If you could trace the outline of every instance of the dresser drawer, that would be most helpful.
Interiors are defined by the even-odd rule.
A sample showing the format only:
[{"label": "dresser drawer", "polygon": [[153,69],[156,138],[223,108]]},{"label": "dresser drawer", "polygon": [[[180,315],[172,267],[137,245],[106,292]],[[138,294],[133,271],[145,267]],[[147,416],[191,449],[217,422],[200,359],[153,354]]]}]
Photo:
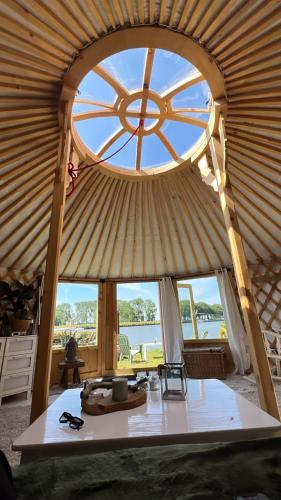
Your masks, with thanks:
[{"label": "dresser drawer", "polygon": [[26,354],[33,353],[35,350],[36,343],[37,337],[35,336],[25,336],[21,337],[15,337],[7,338],[5,350],[5,356],[21,354]]},{"label": "dresser drawer", "polygon": [[31,388],[32,380],[32,371],[28,371],[30,372],[25,372],[20,374],[6,375],[1,377],[0,392],[1,397],[22,392],[27,391]]},{"label": "dresser drawer", "polygon": [[6,338],[1,338],[0,336],[0,358],[2,358],[4,354],[6,341]]},{"label": "dresser drawer", "polygon": [[34,359],[34,355],[32,352],[31,354],[27,354],[14,356],[8,356],[4,357],[2,368],[2,376],[3,376],[11,374],[21,373],[28,370],[32,370],[33,369]]}]

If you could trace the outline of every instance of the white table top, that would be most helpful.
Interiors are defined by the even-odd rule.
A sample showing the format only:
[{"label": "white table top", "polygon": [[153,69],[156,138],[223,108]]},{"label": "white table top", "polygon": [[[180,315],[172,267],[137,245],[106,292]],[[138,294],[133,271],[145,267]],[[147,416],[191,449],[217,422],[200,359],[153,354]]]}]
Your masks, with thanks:
[{"label": "white table top", "polygon": [[[80,406],[80,389],[68,389],[13,443],[13,449],[22,451],[35,449],[58,448],[68,447],[69,452],[76,447],[81,449],[87,445],[88,450],[95,451],[128,447],[178,443],[228,441],[269,435],[281,429],[281,423],[245,399],[222,382],[212,379],[206,380],[187,380],[187,401],[162,401],[160,391],[148,391],[148,396],[146,404],[131,410],[116,412],[101,416],[93,416],[83,413]],[[73,415],[83,418],[84,424],[80,431],[70,429],[68,424],[59,424],[59,418],[64,411],[68,411]]]}]

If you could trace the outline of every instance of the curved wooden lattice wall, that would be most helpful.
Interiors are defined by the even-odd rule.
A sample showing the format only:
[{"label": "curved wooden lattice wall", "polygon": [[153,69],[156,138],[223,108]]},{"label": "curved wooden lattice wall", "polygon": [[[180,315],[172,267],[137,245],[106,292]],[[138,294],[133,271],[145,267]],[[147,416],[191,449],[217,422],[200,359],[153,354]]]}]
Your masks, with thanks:
[{"label": "curved wooden lattice wall", "polygon": [[279,259],[273,259],[267,263],[261,262],[255,265],[252,270],[252,277],[253,289],[256,301],[257,310],[262,327],[266,330],[277,329],[281,328],[281,263]]}]

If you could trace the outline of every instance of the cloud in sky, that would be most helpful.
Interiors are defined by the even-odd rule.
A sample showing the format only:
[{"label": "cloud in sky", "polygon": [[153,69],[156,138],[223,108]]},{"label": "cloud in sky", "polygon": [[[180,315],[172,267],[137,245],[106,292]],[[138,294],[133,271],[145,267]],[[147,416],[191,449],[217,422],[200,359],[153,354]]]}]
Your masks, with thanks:
[{"label": "cloud in sky", "polygon": [[98,296],[98,285],[94,284],[78,283],[59,283],[58,285],[57,300],[57,304],[66,303],[74,304],[76,302],[92,300],[97,300]]},{"label": "cloud in sky", "polygon": [[136,290],[140,290],[143,292],[149,292],[142,283],[123,283],[118,285],[120,289]]},{"label": "cloud in sky", "polygon": [[157,283],[123,283],[118,285],[118,298],[122,300],[128,300],[139,297],[150,298],[156,302],[158,299],[158,288]]},{"label": "cloud in sky", "polygon": [[[202,278],[187,280],[182,281],[182,283],[187,283],[192,285],[193,294],[195,303],[200,301],[205,302],[211,304],[219,304],[221,303],[218,286],[217,282],[216,277],[210,277],[206,278]],[[180,298],[183,298],[183,288],[180,292]]]}]

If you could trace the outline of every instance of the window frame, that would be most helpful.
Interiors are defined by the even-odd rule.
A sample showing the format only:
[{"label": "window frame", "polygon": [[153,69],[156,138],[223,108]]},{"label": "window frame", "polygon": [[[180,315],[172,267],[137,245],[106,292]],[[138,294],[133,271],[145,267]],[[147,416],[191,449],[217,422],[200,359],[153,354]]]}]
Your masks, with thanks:
[{"label": "window frame", "polygon": [[[96,332],[96,344],[78,344],[78,349],[85,348],[92,348],[96,349],[100,346],[98,341],[99,337],[98,333],[99,323],[99,317],[98,313],[99,307],[99,283],[93,282],[77,281],[73,282],[72,280],[60,280],[59,279],[58,284],[79,285],[96,285],[97,287],[97,298],[96,303],[97,301],[96,316],[95,330]],[[52,351],[56,351],[54,350],[60,351],[65,349],[66,348],[62,345],[57,345],[53,343],[53,338],[52,339]],[[54,337],[55,330],[55,326],[54,325],[53,337]],[[69,328],[70,330],[75,328],[76,327],[71,328],[70,326]],[[57,300],[56,302],[56,308],[57,306]],[[78,328],[80,327],[77,324]]]},{"label": "window frame", "polygon": [[[189,288],[190,298],[190,304],[191,316],[193,332],[193,339],[184,339],[183,337],[184,344],[187,343],[212,343],[210,344],[219,343],[228,343],[228,337],[224,337],[206,338],[200,338],[199,335],[196,314],[195,308],[195,304],[193,292],[192,285],[191,283],[182,283],[183,280],[193,280],[198,279],[217,278],[214,272],[209,274],[180,278],[176,279],[177,286],[177,290],[180,288]],[[178,299],[179,308],[180,310],[180,302]],[[225,322],[224,314],[223,316],[223,322]]]},{"label": "window frame", "polygon": [[190,340],[199,340],[199,336],[197,322],[193,293],[192,286],[191,284],[179,284],[177,281],[177,285],[178,289],[180,288],[189,289],[190,305],[191,318],[192,322],[193,332],[193,339]]}]

